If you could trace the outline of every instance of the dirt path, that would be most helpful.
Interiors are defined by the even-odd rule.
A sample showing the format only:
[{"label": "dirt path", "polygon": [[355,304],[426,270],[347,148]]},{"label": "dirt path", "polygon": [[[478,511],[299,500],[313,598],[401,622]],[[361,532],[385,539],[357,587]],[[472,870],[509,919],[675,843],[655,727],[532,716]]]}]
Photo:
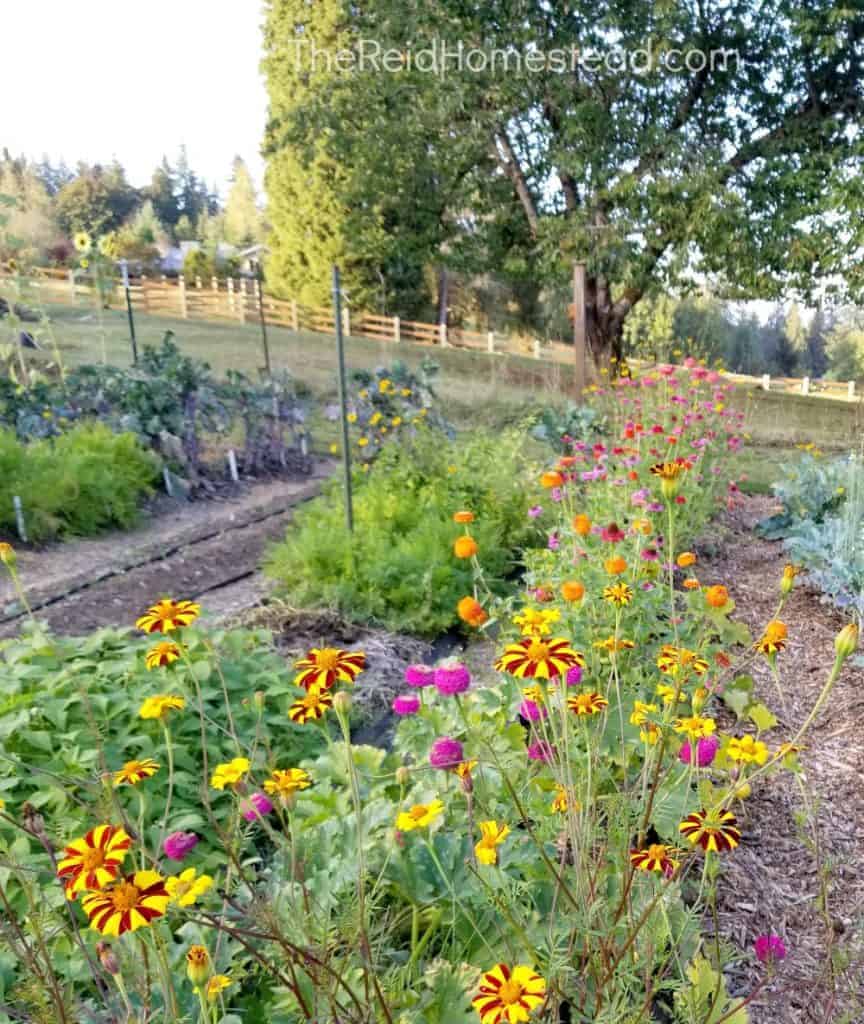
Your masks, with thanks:
[{"label": "dirt path", "polygon": [[[753,1024],[860,1024],[864,1019],[864,940],[861,911],[864,904],[864,749],[859,718],[864,704],[864,671],[848,661],[824,711],[806,740],[801,756],[803,792],[790,772],[782,772],[758,787],[740,810],[744,839],[741,847],[725,859],[720,911],[721,932],[734,946],[751,954],[755,936],[771,931],[782,936],[789,954],[775,977],[752,1003]],[[769,737],[771,747],[789,738],[811,710],[834,660],[833,638],[846,620],[809,588],[803,576],[781,615],[789,630],[789,648],[778,657],[789,711],[784,714],[765,659],[758,660],[752,672],[759,694],[781,720]],[[722,539],[699,574],[703,583],[726,583],[737,605],[735,614],[757,634],[776,611],[779,579],[787,559],[781,543],[761,540],[752,532],[755,523],[773,510],[771,499],[749,497],[742,508],[724,518]],[[730,989],[741,994],[751,992],[765,970],[740,963],[729,972]],[[805,814],[805,800],[812,805],[814,815]]]},{"label": "dirt path", "polygon": [[[37,618],[47,621],[56,633],[83,634],[101,626],[129,624],[151,602],[165,595],[187,598],[207,597],[207,614],[218,618],[258,603],[267,586],[258,571],[265,546],[282,536],[296,506],[317,494],[330,465],[321,461],[310,476],[300,480],[261,482],[230,499],[177,505],[156,515],[136,530],[19,553],[19,569]],[[5,574],[0,583],[0,636],[14,635],[22,624],[21,607]]]}]

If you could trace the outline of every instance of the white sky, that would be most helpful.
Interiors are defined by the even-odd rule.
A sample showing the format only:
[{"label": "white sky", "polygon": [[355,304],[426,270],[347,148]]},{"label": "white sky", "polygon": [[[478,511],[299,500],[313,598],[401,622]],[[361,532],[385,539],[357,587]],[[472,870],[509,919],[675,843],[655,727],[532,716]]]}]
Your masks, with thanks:
[{"label": "white sky", "polygon": [[142,4],[121,0],[6,0],[2,21],[3,46],[0,58],[0,147],[38,159],[47,154],[52,160],[106,162],[115,157],[124,165],[132,185],[144,185],[164,153],[173,164],[181,143],[186,143],[191,167],[224,194],[234,154],[242,155],[260,187],[264,167],[259,153],[266,117],[266,94],[260,72],[262,6],[260,0],[147,0]]}]

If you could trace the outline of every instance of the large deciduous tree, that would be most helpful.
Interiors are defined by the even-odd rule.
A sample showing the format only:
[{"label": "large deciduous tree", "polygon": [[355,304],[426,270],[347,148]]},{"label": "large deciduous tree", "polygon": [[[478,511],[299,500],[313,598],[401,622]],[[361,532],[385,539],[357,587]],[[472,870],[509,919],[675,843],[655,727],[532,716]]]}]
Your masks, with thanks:
[{"label": "large deciduous tree", "polygon": [[[575,260],[587,262],[588,342],[598,363],[620,353],[623,324],[642,297],[707,278],[722,282],[734,296],[772,298],[791,286],[806,293],[814,280],[841,273],[852,292],[862,290],[861,227],[864,11],[841,0],[660,0],[497,0],[475,5],[456,0],[374,0],[358,5],[334,1],[271,0],[265,61],[271,97],[268,186],[275,244],[282,265],[326,248],[327,260],[344,256],[363,274],[374,257],[398,255],[413,243],[428,261],[485,257],[491,270],[518,264],[547,284],[565,282]],[[314,71],[286,58],[315,41],[318,50],[353,47],[354,59],[319,60]],[[333,224],[307,215],[301,229],[296,212],[322,180]]]}]

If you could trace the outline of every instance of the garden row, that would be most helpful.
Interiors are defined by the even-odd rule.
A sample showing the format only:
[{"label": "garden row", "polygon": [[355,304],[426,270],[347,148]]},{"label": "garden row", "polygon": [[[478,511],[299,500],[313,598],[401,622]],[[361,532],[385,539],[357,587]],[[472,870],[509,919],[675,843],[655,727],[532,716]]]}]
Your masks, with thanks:
[{"label": "garden row", "polygon": [[[4,647],[5,701],[0,717],[7,771],[0,783],[4,940],[0,1001],[27,1015],[71,1022],[86,1016],[169,1021],[445,1024],[543,1022],[745,1024],[753,995],[727,991],[723,970],[730,957],[755,957],[769,981],[785,952],[780,934],[761,934],[750,949],[729,950],[712,927],[722,866],[748,834],[746,796],[770,774],[799,771],[797,751],[858,640],[854,626],[842,630],[819,699],[793,735],[780,735],[771,709],[755,699],[747,665],[765,658],[781,686],[787,632],[781,616],[797,575],[791,567],[778,582],[777,612],[754,639],[734,617],[735,601],[726,585],[703,586],[693,541],[721,505],[738,500],[733,468],[742,430],[722,378],[695,365],[666,369],[598,392],[584,438],[526,429],[502,436],[457,437],[422,426],[355,473],[356,531],[350,536],[337,489],[313,504],[270,562],[287,598],[431,635],[458,621],[480,658],[405,665],[405,689],[392,703],[399,722],[390,750],[352,744],[359,694],[391,667],[367,651],[318,644],[286,665],[259,630],[208,630],[182,595],[160,601],[136,619],[140,638],[106,630],[80,640],[52,638],[36,623]],[[17,580],[15,553],[4,547],[1,560]]]}]

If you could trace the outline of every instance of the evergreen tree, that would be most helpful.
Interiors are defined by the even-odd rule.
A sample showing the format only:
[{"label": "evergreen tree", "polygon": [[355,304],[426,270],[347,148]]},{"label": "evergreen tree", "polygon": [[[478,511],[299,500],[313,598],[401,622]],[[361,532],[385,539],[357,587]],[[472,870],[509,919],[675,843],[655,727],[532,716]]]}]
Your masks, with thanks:
[{"label": "evergreen tree", "polygon": [[249,171],[241,157],[237,155],[233,162],[232,182],[224,208],[224,236],[226,241],[244,248],[262,240],[262,228],[260,212],[258,208],[256,191]]},{"label": "evergreen tree", "polygon": [[828,368],[828,358],[826,348],[826,337],[832,328],[829,319],[824,313],[820,302],[809,326],[806,339],[806,364],[809,375],[814,378],[820,378],[824,376]]},{"label": "evergreen tree", "polygon": [[784,326],[784,332],[790,348],[795,354],[795,362],[793,368],[804,369],[806,364],[807,334],[797,302],[793,301],[786,315]]},{"label": "evergreen tree", "polygon": [[176,193],[176,174],[164,155],[161,164],[155,169],[152,175],[150,184],[144,191],[145,195],[152,203],[155,214],[160,223],[172,231],[179,219],[180,213]]}]

